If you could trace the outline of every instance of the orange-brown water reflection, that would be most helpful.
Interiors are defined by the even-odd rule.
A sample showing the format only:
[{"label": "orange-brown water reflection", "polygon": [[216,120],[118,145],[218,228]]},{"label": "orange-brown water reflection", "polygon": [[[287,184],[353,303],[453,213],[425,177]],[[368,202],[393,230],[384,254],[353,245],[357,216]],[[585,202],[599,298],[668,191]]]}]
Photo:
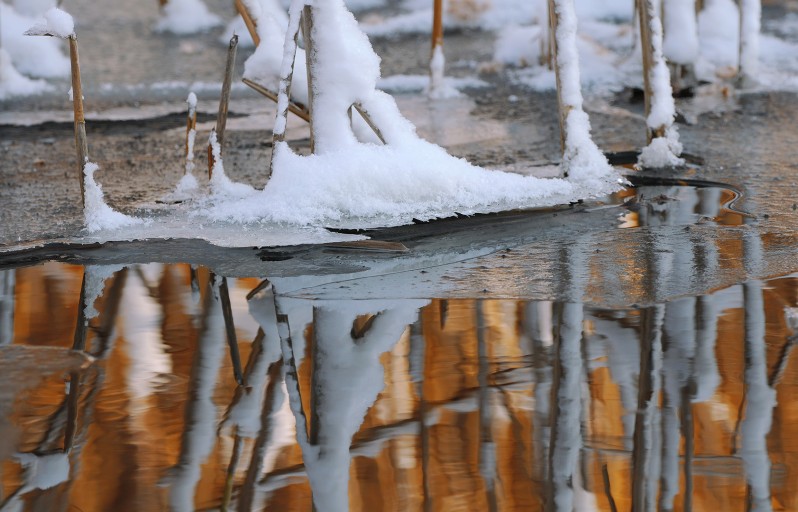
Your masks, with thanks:
[{"label": "orange-brown water reflection", "polygon": [[641,510],[646,509],[743,510],[754,506],[798,510],[798,373],[792,348],[795,332],[789,312],[798,299],[798,277],[788,276],[765,282],[752,281],[699,297],[687,297],[641,309],[599,310],[576,304],[498,300],[309,301],[275,296],[272,287],[254,279],[227,280],[245,386],[237,386],[226,338],[218,276],[184,265],[138,265],[122,270],[89,268],[85,295],[91,298],[91,281],[104,283],[83,341],[86,355],[74,352],[84,267],[49,263],[0,273],[5,294],[0,297],[0,348],[4,378],[0,388],[0,461],[2,506],[27,510],[311,510],[314,498],[317,510]]}]

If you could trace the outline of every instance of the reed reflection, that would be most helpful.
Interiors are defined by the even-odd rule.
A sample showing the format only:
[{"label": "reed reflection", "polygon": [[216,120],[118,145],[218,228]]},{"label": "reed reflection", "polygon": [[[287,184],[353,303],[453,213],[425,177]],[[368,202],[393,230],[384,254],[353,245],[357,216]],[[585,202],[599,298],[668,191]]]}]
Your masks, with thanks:
[{"label": "reed reflection", "polygon": [[[55,351],[85,358],[75,367],[58,359],[54,376],[19,391],[6,383],[2,429],[15,446],[1,452],[4,509],[65,510],[70,506],[96,511],[124,501],[124,508],[186,510],[214,507],[230,510],[439,510],[461,507],[484,510],[570,510],[767,509],[776,503],[787,508],[798,498],[791,467],[796,427],[789,419],[796,378],[792,310],[798,298],[798,277],[788,276],[765,282],[754,280],[697,297],[686,297],[636,308],[608,310],[585,305],[579,300],[591,276],[586,238],[562,253],[563,296],[574,298],[567,302],[498,300],[308,300],[283,295],[267,280],[227,279],[228,294],[222,293],[223,278],[185,265],[135,266],[127,269],[56,266],[17,269],[13,291],[2,296],[4,310],[14,309],[11,339],[0,350],[33,350],[29,315],[40,295],[30,292],[33,282],[71,291],[61,296],[75,316],[71,333],[54,323],[46,337]],[[684,256],[663,251],[667,246],[653,230],[649,266],[665,271],[681,258],[695,262],[719,254],[700,248]],[[755,255],[760,241],[751,237],[743,249]],[[40,280],[43,271],[59,279]]]}]

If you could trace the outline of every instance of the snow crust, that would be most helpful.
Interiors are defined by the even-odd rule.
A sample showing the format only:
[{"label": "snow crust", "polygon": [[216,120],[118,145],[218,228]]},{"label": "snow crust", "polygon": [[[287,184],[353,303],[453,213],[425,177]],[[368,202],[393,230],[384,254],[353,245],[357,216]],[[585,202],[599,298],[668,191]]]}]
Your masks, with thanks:
[{"label": "snow crust", "polygon": [[86,162],[83,170],[84,178],[85,205],[84,210],[84,221],[86,230],[90,233],[102,230],[115,230],[125,227],[143,223],[142,219],[126,215],[113,209],[105,203],[104,194],[101,187],[94,179],[94,174],[99,168],[97,164],[92,162]]},{"label": "snow crust", "polygon": [[155,26],[155,30],[159,32],[170,32],[179,35],[187,35],[205,31],[221,24],[221,19],[216,15],[210,12],[205,4],[200,0],[170,0],[163,8],[162,16]]}]

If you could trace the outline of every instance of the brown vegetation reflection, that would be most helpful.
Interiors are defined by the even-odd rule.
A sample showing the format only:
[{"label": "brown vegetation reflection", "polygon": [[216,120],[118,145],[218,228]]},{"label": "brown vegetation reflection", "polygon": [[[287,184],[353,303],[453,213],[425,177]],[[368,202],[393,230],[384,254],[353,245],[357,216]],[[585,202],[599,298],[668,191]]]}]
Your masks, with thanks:
[{"label": "brown vegetation reflection", "polygon": [[[0,406],[1,510],[328,510],[332,511],[419,510],[798,510],[798,400],[798,375],[793,348],[798,335],[798,277],[791,275],[766,281],[751,281],[707,294],[631,309],[605,310],[574,303],[486,300],[309,301],[277,295],[273,284],[259,279],[223,279],[200,267],[154,264],[129,268],[81,267],[52,263],[0,272]],[[563,275],[568,296],[578,296],[585,281],[577,271]],[[573,268],[583,267],[581,241],[561,256]],[[762,250],[757,239],[745,238],[741,249],[751,256]],[[665,265],[654,250],[651,265]]]}]

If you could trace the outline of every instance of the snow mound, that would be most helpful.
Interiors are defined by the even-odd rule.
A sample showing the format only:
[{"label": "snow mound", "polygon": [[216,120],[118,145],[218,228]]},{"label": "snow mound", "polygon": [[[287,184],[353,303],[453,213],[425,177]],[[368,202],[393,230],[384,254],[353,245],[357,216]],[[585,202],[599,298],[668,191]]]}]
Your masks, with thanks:
[{"label": "snow mound", "polygon": [[14,67],[12,63],[11,58],[4,48],[0,48],[0,100],[5,100],[17,96],[23,96],[27,95],[38,94],[52,89],[52,87],[42,80],[32,80],[20,74]]},{"label": "snow mound", "polygon": [[221,19],[217,16],[209,11],[205,4],[200,0],[171,0],[163,7],[163,16],[155,26],[155,30],[159,32],[170,32],[179,35],[186,35],[206,31],[217,26],[221,25]]},{"label": "snow mound", "polygon": [[84,169],[84,190],[85,196],[84,219],[86,230],[90,233],[102,230],[115,230],[120,228],[137,224],[141,224],[144,220],[123,214],[113,209],[104,202],[104,194],[101,187],[94,179],[94,174],[99,168],[97,164],[92,162],[86,162]]},{"label": "snow mound", "polygon": [[677,155],[681,155],[682,147],[678,135],[671,127],[664,137],[657,137],[652,139],[651,143],[642,150],[639,156],[637,166],[641,168],[664,168],[681,166],[686,162]]},{"label": "snow mound", "polygon": [[[314,6],[314,77],[323,87],[315,91],[313,110],[316,153],[308,156],[297,155],[284,143],[277,143],[273,160],[273,174],[264,191],[236,195],[234,201],[217,195],[201,210],[214,221],[286,223],[308,225],[339,222],[390,225],[406,224],[419,219],[498,211],[515,208],[546,206],[607,194],[620,189],[620,177],[590,140],[586,113],[573,114],[573,151],[566,157],[575,171],[572,179],[544,179],[483,169],[448,154],[445,150],[418,137],[412,124],[402,116],[393,98],[377,89],[380,60],[342,0],[333,0]],[[349,106],[360,103],[383,133],[385,145],[360,142],[350,124]],[[293,52],[285,50],[279,68],[282,76],[287,76]],[[296,0],[290,8],[297,14],[303,2]],[[275,128],[277,132],[286,119],[278,118]],[[293,42],[287,36],[286,47]]]},{"label": "snow mound", "polygon": [[[70,74],[70,62],[61,50],[63,43],[56,39],[48,37],[29,37],[24,35],[25,31],[37,23],[36,19],[17,13],[14,8],[0,2],[0,44],[7,52],[14,67],[21,73],[29,76],[41,78],[51,78],[67,76]],[[36,93],[41,91],[32,90],[31,93]]]}]

